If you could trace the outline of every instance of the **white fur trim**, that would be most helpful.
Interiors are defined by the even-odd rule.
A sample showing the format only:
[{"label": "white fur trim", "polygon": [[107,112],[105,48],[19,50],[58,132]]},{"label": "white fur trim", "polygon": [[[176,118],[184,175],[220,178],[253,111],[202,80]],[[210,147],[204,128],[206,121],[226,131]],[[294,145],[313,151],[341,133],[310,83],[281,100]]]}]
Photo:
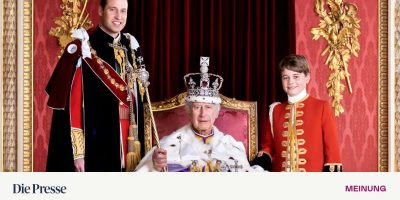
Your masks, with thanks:
[{"label": "white fur trim", "polygon": [[130,41],[130,48],[135,50],[140,47],[139,43],[138,42],[134,36],[128,33],[124,33],[124,37],[125,35]]},{"label": "white fur trim", "polygon": [[146,153],[146,154],[139,163],[135,170],[135,172],[154,172],[156,171],[153,164],[152,157],[153,154],[156,147],[153,147],[150,151]]},{"label": "white fur trim", "polygon": [[188,96],[185,98],[186,102],[200,102],[205,103],[220,104],[221,102],[221,98],[217,97],[200,96]]},{"label": "white fur trim", "polygon": [[281,103],[279,102],[276,102],[272,103],[269,107],[269,117],[271,132],[274,139],[273,123],[273,111],[275,106]]},{"label": "white fur trim", "polygon": [[81,67],[82,63],[82,58],[79,58],[77,62],[76,67],[77,68]]}]

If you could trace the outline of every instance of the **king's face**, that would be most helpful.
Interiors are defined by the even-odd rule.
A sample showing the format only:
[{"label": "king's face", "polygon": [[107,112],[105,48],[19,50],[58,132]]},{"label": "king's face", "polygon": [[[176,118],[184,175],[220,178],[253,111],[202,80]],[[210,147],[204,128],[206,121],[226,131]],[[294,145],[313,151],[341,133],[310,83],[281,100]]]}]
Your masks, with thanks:
[{"label": "king's face", "polygon": [[191,121],[191,123],[193,128],[200,133],[204,135],[208,135],[211,134],[212,128],[216,118],[218,117],[218,112],[217,107],[215,104],[207,103],[202,103],[196,102],[191,105],[189,116]]},{"label": "king's face", "polygon": [[99,9],[100,22],[102,27],[104,31],[113,37],[116,37],[125,26],[126,24],[127,14],[128,8],[128,4],[127,0],[108,0],[106,5],[103,10],[100,6]]},{"label": "king's face", "polygon": [[306,75],[302,73],[297,72],[286,69],[284,69],[281,74],[281,77],[283,89],[287,94],[288,96],[292,97],[297,95],[306,88],[307,85],[310,79],[310,74]]}]

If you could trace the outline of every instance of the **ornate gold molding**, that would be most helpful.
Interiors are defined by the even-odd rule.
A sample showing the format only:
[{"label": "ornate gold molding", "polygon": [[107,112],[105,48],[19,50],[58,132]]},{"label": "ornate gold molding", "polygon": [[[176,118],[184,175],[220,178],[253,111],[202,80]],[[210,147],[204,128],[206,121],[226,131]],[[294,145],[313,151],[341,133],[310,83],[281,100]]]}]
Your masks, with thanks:
[{"label": "ornate gold molding", "polygon": [[[88,29],[93,26],[91,21],[89,19],[89,13],[85,14],[85,11],[88,0],[62,0],[60,7],[64,13],[61,17],[57,17],[54,21],[57,27],[50,29],[49,34],[58,38],[59,45],[62,51],[67,44],[73,40],[71,36],[73,30],[78,29],[76,28],[82,27]],[[81,6],[83,2],[83,7]]]},{"label": "ornate gold molding", "polygon": [[2,93],[3,103],[3,131],[3,151],[3,171],[14,172],[12,171],[17,171],[17,61],[17,37],[16,39],[17,31],[17,3],[13,0],[5,0],[3,9],[4,15],[4,23],[3,48],[3,64],[4,68],[2,72],[3,74],[3,89]]},{"label": "ornate gold molding", "polygon": [[[395,71],[394,69],[395,75],[395,124],[394,122],[395,128],[395,138],[394,136],[395,141],[395,145],[394,152],[395,156],[394,158],[395,168],[394,170],[398,172],[400,171],[400,35],[396,35],[398,36],[394,36],[394,61],[395,67],[394,65]],[[394,18],[394,30],[393,28],[394,33],[400,33],[400,0],[396,0],[395,2],[394,9],[394,16],[389,16]]]},{"label": "ornate gold molding", "polygon": [[33,80],[34,69],[33,66],[33,5],[33,0],[24,0],[23,3],[23,41],[23,101],[23,105],[18,108],[22,108],[23,118],[23,155],[23,167],[22,171],[27,172],[33,171],[33,85],[34,87]]},{"label": "ornate gold molding", "polygon": [[379,85],[378,90],[378,166],[378,170],[381,172],[388,172],[388,0],[379,0],[379,7],[378,16],[379,22],[378,27],[379,29],[378,34],[378,51],[378,60],[379,68],[378,81]]},{"label": "ornate gold molding", "polygon": [[[0,54],[0,107],[2,111],[4,110],[3,103],[3,66],[3,48],[4,50],[3,41],[3,17],[0,17],[0,47],[1,45]],[[0,157],[0,172],[4,171],[3,170],[3,114],[5,113],[1,112],[0,113]],[[0,1],[0,9],[2,12],[3,14],[3,1]]]},{"label": "ornate gold molding", "polygon": [[[348,71],[348,62],[352,54],[357,57],[360,49],[360,45],[358,41],[358,38],[361,33],[360,30],[360,21],[356,15],[358,10],[357,6],[354,4],[348,3],[341,0],[316,0],[315,11],[321,18],[319,26],[310,30],[313,35],[313,40],[316,40],[322,37],[327,41],[327,47],[322,51],[322,56],[328,53],[325,63],[330,68],[331,73],[325,87],[328,87],[328,93],[332,98],[332,106],[335,110],[335,116],[338,116],[345,111],[341,103],[343,97],[342,93],[346,86],[340,82],[344,79],[346,79],[349,92],[352,93],[352,89],[350,79],[350,75]],[[326,7],[324,2],[328,5]]]},{"label": "ornate gold molding", "polygon": [[[184,105],[185,101],[186,93],[182,93],[175,96],[173,97],[164,101],[156,102],[151,103],[153,112],[168,110],[176,108],[180,106]],[[153,139],[152,130],[152,126],[150,116],[150,110],[148,105],[147,102],[144,106],[144,118],[145,116],[144,125],[144,137],[145,139],[144,144],[145,148],[145,152],[148,152],[153,146],[153,142],[152,144]]]},{"label": "ornate gold molding", "polygon": [[[2,132],[3,136],[2,147],[2,152],[4,156],[2,160],[3,171],[23,171],[28,172],[33,171],[33,88],[33,50],[32,46],[33,38],[33,0],[25,0],[21,1],[21,11],[17,8],[17,4],[14,0],[4,1],[4,6],[3,10],[5,15],[5,20],[3,21],[4,29],[2,52],[4,57],[2,80],[3,86],[1,91],[3,100],[2,108],[3,112],[2,118],[3,122]],[[18,65],[18,50],[18,40],[20,41],[22,52],[22,63]],[[22,38],[17,40],[18,33],[17,28],[17,22],[23,23],[22,28]],[[22,91],[22,106],[18,102],[18,85],[21,85]],[[21,119],[16,116],[19,109],[23,115]],[[18,124],[22,124],[22,133],[19,133]],[[19,168],[18,160],[22,161],[22,168]],[[19,154],[18,147],[22,147],[22,154]],[[22,18],[18,18],[18,12],[22,12]],[[22,137],[22,143],[17,142],[19,137]],[[18,82],[18,76],[22,77],[22,82]],[[19,75],[18,71],[23,71]],[[18,70],[21,66],[22,70]]]}]

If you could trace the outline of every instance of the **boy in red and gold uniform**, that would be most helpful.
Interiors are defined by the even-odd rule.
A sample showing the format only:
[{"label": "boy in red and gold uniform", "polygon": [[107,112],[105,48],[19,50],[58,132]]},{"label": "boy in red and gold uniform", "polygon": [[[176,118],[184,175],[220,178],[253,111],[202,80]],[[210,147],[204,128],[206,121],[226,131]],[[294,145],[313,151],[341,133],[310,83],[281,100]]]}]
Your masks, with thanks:
[{"label": "boy in red and gold uniform", "polygon": [[310,71],[307,61],[304,56],[296,55],[289,55],[282,60],[279,65],[283,89],[288,94],[288,102],[274,103],[270,106],[269,118],[266,135],[262,136],[261,146],[261,150],[254,162],[271,171],[302,172],[342,171],[341,159],[339,145],[338,133],[335,120],[328,102],[311,97],[306,91],[306,87],[310,79]]}]

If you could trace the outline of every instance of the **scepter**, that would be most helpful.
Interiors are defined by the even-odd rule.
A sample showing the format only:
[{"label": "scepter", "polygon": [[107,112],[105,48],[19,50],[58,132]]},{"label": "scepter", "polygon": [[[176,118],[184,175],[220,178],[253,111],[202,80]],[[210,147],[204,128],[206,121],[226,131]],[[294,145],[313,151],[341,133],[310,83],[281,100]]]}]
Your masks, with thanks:
[{"label": "scepter", "polygon": [[[161,148],[160,141],[159,143],[159,138],[157,129],[153,113],[151,102],[149,94],[148,87],[150,84],[149,80],[148,82],[149,76],[149,72],[147,71],[146,70],[143,64],[139,61],[141,66],[138,70],[138,79],[142,85],[145,89],[146,98],[148,103],[150,113],[151,121],[152,126],[154,131],[153,134],[156,142],[156,146],[159,148]],[[168,171],[166,167],[165,167],[161,170],[163,172],[167,172]]]},{"label": "scepter", "polygon": [[146,99],[147,99],[150,112],[152,126],[154,131],[154,135],[156,143],[157,148],[161,148],[159,140],[158,133],[155,122],[150,98],[149,94],[148,87],[150,84],[149,80],[148,82],[149,76],[149,74],[144,67],[142,67],[138,69],[138,79],[142,85],[145,89]]}]

